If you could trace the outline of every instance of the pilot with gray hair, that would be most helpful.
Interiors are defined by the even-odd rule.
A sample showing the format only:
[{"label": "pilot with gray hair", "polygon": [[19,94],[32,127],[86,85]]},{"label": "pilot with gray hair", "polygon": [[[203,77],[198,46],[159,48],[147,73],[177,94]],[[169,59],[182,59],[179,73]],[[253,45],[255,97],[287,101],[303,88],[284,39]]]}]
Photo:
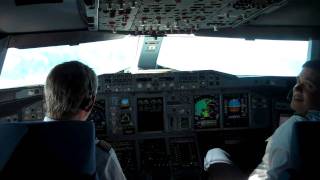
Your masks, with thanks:
[{"label": "pilot with gray hair", "polygon": [[[69,61],[55,66],[50,72],[46,80],[45,87],[46,116],[44,121],[86,121],[94,105],[96,97],[98,83],[96,74],[89,66],[77,61]],[[96,169],[98,180],[124,180],[126,179],[114,150],[106,141],[96,140]]]}]

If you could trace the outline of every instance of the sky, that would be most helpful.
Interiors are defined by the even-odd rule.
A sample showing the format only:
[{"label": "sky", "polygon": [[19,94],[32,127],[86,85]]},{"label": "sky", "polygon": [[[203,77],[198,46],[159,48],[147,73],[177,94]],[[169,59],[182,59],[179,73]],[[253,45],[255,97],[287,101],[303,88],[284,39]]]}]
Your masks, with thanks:
[{"label": "sky", "polygon": [[[158,59],[158,65],[183,71],[200,70],[214,70],[239,75],[256,75],[295,76],[301,71],[301,66],[307,59],[308,41],[284,41],[262,40],[250,40],[226,38],[202,37],[198,37],[191,35],[173,35],[164,38],[162,44]],[[26,49],[20,49],[10,48],[7,53],[0,77],[0,89],[30,85],[44,84],[47,75],[54,66],[63,62],[74,60],[80,61],[90,66],[98,75],[108,73],[114,73],[124,69],[131,68],[131,72],[136,72],[138,61],[143,41],[143,37],[135,36],[129,36],[122,39],[88,43],[72,46],[61,46]]]}]

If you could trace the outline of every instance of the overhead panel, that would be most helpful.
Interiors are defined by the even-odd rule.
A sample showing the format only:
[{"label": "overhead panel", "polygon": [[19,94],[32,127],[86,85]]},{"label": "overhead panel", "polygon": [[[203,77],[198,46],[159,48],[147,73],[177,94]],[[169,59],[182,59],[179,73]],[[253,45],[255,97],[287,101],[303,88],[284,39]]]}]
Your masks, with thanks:
[{"label": "overhead panel", "polygon": [[[287,3],[287,0],[157,0],[153,1],[145,0],[136,1],[132,0],[101,0],[94,5],[86,6],[87,14],[88,18],[94,21],[89,29],[94,30],[115,32],[128,32],[135,35],[159,35],[181,33],[192,33],[201,29],[210,29],[213,31],[219,31],[219,29],[225,28],[236,27],[262,14],[271,12],[279,8]],[[95,9],[97,13],[92,13]]]}]

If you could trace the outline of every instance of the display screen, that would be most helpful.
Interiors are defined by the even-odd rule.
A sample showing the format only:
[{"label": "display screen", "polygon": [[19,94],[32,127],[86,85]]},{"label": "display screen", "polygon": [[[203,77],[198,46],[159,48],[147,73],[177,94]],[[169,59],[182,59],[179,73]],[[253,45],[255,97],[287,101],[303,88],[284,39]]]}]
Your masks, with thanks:
[{"label": "display screen", "polygon": [[225,94],[224,96],[223,94],[224,114],[224,126],[229,127],[231,127],[248,126],[249,122],[248,103],[248,95],[246,94]]},{"label": "display screen", "polygon": [[195,111],[195,128],[208,128],[217,127],[218,125],[220,115],[219,112],[220,103],[219,102],[219,96],[217,95],[213,96],[209,95],[203,95],[205,96],[201,96],[195,97],[194,109]]},{"label": "display screen", "polygon": [[129,108],[130,104],[129,103],[129,99],[127,98],[122,98],[120,101],[120,108],[123,109]]},{"label": "display screen", "polygon": [[138,130],[139,132],[156,131],[161,131],[164,129],[163,106],[163,98],[161,97],[154,97],[150,98],[138,98],[137,101],[137,108],[138,108],[137,112]]}]

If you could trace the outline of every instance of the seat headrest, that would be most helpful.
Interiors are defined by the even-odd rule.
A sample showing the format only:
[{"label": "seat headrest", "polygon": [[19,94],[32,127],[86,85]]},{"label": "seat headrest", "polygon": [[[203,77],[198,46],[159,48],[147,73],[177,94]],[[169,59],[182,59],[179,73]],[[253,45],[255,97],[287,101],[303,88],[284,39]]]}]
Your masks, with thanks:
[{"label": "seat headrest", "polygon": [[55,121],[51,122],[34,122],[8,123],[0,124],[0,147],[1,151],[0,156],[0,179],[14,179],[19,177],[35,179],[64,179],[68,178],[77,179],[91,179],[95,174],[96,169],[95,162],[95,135],[94,124],[91,122],[69,121]]}]

